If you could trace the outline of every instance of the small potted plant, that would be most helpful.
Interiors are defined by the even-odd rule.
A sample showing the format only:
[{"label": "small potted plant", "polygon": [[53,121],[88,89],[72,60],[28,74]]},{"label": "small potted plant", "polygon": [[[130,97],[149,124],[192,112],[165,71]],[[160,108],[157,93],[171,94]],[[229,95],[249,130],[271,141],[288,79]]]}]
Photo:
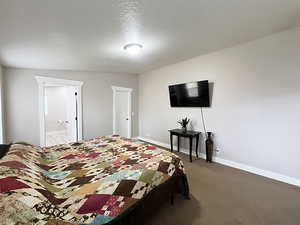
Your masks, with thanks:
[{"label": "small potted plant", "polygon": [[182,119],[179,121],[178,122],[181,126],[183,131],[186,132],[187,130],[187,125],[189,124],[190,120],[190,118],[189,120],[186,116],[186,118]]}]

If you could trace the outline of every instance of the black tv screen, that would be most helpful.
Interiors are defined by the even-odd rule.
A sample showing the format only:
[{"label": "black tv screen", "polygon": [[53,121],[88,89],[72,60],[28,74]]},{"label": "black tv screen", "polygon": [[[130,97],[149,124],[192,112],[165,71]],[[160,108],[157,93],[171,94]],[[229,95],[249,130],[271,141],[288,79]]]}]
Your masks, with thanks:
[{"label": "black tv screen", "polygon": [[173,85],[169,86],[169,90],[170,100],[171,107],[208,107],[210,106],[209,95],[209,85],[207,80],[203,81],[200,81],[181,84]]}]

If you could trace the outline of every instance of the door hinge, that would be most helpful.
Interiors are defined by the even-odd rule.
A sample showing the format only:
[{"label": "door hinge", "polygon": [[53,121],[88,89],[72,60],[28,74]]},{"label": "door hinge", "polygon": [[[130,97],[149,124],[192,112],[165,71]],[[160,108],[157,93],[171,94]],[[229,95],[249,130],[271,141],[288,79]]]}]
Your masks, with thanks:
[{"label": "door hinge", "polygon": [[75,118],[76,122],[78,118],[76,116]]}]

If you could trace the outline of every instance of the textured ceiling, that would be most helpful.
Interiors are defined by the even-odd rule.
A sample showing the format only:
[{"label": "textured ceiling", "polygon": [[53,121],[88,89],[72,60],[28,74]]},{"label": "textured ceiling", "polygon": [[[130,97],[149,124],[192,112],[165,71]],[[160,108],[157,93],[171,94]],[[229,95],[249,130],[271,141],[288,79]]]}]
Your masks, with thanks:
[{"label": "textured ceiling", "polygon": [[[58,69],[113,72],[140,73],[166,65],[252,40],[269,34],[300,25],[300,1],[296,0],[180,0],[85,0],[0,0],[0,60],[3,65],[15,67],[46,69]],[[123,49],[124,44],[138,42],[144,46],[142,53],[136,57],[129,56]]]}]

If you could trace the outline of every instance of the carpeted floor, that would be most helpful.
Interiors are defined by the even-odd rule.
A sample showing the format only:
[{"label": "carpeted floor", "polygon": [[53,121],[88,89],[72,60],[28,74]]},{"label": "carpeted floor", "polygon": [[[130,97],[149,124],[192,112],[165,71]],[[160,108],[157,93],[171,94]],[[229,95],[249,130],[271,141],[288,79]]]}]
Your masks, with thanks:
[{"label": "carpeted floor", "polygon": [[176,196],[174,206],[170,205],[170,202],[162,199],[159,206],[143,217],[143,222],[139,222],[139,225],[300,225],[300,188],[232,168],[215,163],[211,164],[207,164],[204,160],[200,159],[194,161],[190,163],[187,155],[178,153],[184,161],[188,176],[191,193],[191,200],[185,200],[180,196]]}]

